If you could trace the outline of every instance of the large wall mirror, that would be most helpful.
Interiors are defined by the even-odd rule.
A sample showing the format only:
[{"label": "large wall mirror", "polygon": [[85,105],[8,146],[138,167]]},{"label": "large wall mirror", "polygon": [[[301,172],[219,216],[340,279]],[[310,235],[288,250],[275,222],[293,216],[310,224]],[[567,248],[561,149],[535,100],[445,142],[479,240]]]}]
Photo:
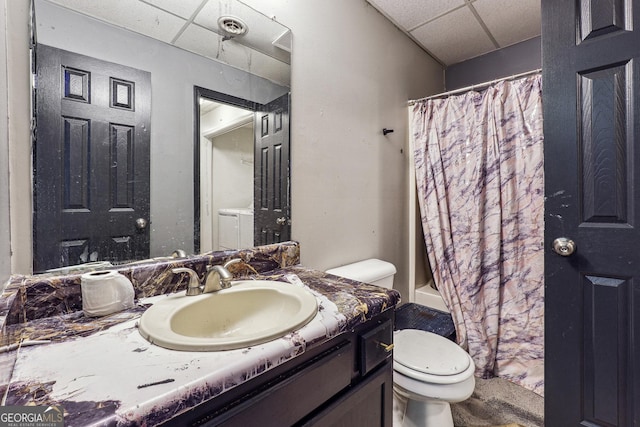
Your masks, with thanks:
[{"label": "large wall mirror", "polygon": [[[124,0],[116,2],[96,0],[34,0],[35,69],[34,106],[36,125],[34,152],[34,272],[94,261],[120,262],[168,256],[178,249],[188,254],[219,249],[231,249],[229,243],[219,244],[229,231],[224,213],[251,213],[253,240],[245,233],[235,246],[248,246],[287,239],[290,219],[289,124],[291,30],[236,0]],[[99,201],[108,214],[89,215]],[[105,143],[96,143],[91,140],[102,133]],[[221,203],[218,195],[236,192]],[[103,84],[104,94],[93,93]],[[99,110],[98,101],[104,102],[106,110]],[[132,206],[141,201],[143,207]]]}]

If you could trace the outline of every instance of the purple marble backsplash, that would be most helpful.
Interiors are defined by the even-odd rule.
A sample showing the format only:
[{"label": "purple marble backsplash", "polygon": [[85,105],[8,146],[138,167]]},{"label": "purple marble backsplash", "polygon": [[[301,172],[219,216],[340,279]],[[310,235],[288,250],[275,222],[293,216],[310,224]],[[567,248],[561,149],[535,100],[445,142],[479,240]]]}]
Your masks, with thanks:
[{"label": "purple marble backsplash", "polygon": [[[232,265],[228,269],[237,277],[261,273],[299,264],[300,260],[300,250],[298,242],[285,242],[243,250],[219,251],[183,258],[160,261],[140,262],[111,267],[130,279],[134,287],[136,299],[174,292],[185,289],[188,283],[188,276],[184,274],[172,274],[171,269],[179,267],[191,268],[202,278],[208,266],[222,264],[231,258],[240,258],[245,262]],[[69,314],[82,310],[81,287],[81,273],[63,275],[58,274],[22,275],[15,275],[11,277],[0,299],[0,325],[3,332],[7,325],[19,324],[38,319]]]}]

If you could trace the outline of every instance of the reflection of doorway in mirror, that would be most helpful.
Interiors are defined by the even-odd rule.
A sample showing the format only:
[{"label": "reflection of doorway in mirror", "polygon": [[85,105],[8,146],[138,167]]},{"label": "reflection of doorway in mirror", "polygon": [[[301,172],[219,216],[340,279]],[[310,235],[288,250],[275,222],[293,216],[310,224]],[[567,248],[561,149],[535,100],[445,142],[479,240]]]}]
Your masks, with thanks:
[{"label": "reflection of doorway in mirror", "polygon": [[238,249],[246,246],[242,236],[248,233],[253,241],[253,215],[254,141],[253,111],[215,102],[201,97],[200,104],[200,210],[201,217],[200,228],[200,250],[204,252],[214,250]]}]

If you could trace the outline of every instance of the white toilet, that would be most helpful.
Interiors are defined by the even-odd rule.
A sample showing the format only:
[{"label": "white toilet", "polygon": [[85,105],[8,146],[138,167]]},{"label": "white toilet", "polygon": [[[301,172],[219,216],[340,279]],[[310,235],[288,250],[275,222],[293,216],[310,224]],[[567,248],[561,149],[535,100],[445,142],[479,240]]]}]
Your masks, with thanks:
[{"label": "white toilet", "polygon": [[[474,374],[475,366],[469,354],[453,342],[439,335],[424,331],[411,329],[405,329],[394,332],[393,376],[394,382],[394,427],[453,427],[450,404],[468,399],[474,390],[475,382]],[[328,270],[327,273],[391,289],[396,269],[391,263],[375,259],[370,259]]]}]

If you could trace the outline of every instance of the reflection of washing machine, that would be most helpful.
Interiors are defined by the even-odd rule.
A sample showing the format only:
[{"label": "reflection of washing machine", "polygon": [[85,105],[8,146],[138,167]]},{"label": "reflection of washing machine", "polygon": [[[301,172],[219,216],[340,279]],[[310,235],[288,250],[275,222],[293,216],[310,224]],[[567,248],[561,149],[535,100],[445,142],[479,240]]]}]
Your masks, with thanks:
[{"label": "reflection of washing machine", "polygon": [[237,249],[249,248],[254,246],[254,237],[253,210],[248,208],[226,208],[218,210],[218,246],[220,250]]}]

